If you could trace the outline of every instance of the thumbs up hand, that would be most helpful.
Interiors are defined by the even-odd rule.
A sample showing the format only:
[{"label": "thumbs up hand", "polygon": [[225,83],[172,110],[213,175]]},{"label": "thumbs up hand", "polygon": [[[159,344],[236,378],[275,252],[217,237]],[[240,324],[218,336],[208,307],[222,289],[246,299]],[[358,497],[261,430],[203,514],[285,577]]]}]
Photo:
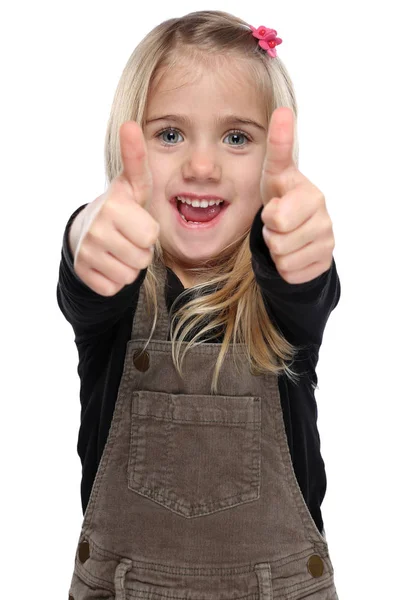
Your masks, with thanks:
[{"label": "thumbs up hand", "polygon": [[120,129],[120,144],[123,167],[122,173],[113,179],[107,191],[83,209],[85,214],[74,258],[74,268],[77,274],[86,285],[99,294],[105,296],[113,296],[126,285],[135,281],[140,271],[151,263],[153,255],[152,247],[158,239],[160,227],[147,210],[152,196],[152,177],[148,163],[146,145],[142,130],[135,121],[124,122]]},{"label": "thumbs up hand", "polygon": [[291,109],[282,107],[275,110],[271,118],[268,133],[266,154],[261,179],[261,195],[264,206],[261,217],[264,224],[263,237],[278,271],[283,279],[292,284],[300,284],[316,278],[330,268],[335,243],[331,220],[328,214],[324,194],[308,180],[298,169],[293,159],[294,131],[294,114]]}]

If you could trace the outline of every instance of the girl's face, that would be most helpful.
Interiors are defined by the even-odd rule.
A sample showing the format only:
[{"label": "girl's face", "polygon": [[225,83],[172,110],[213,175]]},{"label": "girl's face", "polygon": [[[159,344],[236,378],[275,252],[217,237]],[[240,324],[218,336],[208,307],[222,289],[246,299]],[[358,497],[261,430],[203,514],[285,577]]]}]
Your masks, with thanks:
[{"label": "girl's face", "polygon": [[[202,261],[218,256],[225,247],[239,239],[250,227],[261,204],[260,179],[266,148],[267,127],[265,106],[241,63],[231,60],[229,68],[225,60],[221,69],[216,62],[216,69],[204,68],[195,78],[188,68],[180,67],[163,76],[155,88],[151,89],[143,127],[153,181],[153,195],[149,211],[160,224],[160,244],[173,258],[172,268],[187,288],[192,283],[185,271],[187,267],[199,266]],[[209,208],[191,207],[176,200],[177,196],[184,197],[192,194],[210,201],[214,197],[224,200],[223,204],[213,205]],[[217,214],[212,220],[198,224],[191,223],[203,209],[198,221]],[[188,218],[188,222],[181,217],[181,210]]]}]

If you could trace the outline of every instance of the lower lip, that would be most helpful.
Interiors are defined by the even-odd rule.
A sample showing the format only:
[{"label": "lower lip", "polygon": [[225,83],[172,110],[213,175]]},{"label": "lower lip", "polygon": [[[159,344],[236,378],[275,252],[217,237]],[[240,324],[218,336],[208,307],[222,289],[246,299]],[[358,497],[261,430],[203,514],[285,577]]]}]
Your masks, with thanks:
[{"label": "lower lip", "polygon": [[221,210],[217,216],[212,220],[207,222],[201,223],[188,222],[183,219],[177,207],[177,201],[173,199],[172,203],[174,211],[181,226],[182,226],[186,229],[191,229],[189,230],[198,229],[205,230],[210,229],[217,225],[221,219],[225,212],[228,207],[228,203],[225,201]]}]

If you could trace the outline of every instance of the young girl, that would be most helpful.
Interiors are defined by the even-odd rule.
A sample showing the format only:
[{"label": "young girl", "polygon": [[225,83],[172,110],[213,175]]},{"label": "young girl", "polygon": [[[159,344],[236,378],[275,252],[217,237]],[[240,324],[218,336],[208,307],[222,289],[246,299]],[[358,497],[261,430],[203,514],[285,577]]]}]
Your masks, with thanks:
[{"label": "young girl", "polygon": [[78,448],[83,467],[82,500],[84,515],[68,599],[229,600],[240,599],[331,600],[338,599],[320,508],[327,486],[321,454],[314,391],[317,385],[316,367],[325,324],[340,297],[340,285],[333,257],[334,237],[323,194],[297,169],[296,104],[291,80],[277,54],[278,32],[265,26],[253,27],[232,15],[217,11],[200,11],[162,23],[150,32],[133,52],[118,84],[105,141],[109,189],[94,201],[77,209],[68,221],[64,236],[57,296],[60,309],[73,328],[78,351],[82,409]]}]

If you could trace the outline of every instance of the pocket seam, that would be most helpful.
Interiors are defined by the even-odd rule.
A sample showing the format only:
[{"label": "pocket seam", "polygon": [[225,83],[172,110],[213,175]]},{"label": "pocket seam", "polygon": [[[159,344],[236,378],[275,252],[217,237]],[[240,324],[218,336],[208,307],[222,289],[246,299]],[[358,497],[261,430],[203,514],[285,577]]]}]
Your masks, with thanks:
[{"label": "pocket seam", "polygon": [[[148,413],[145,409],[142,413],[138,405],[141,396],[148,404],[147,408],[151,409],[151,395],[168,398],[180,395],[161,392],[135,391],[132,395],[131,427],[130,446],[128,465],[128,488],[133,491],[161,505],[169,510],[187,518],[206,515],[259,499],[261,482],[261,398],[254,396],[198,396],[210,398],[213,400],[222,399],[229,402],[229,398],[251,400],[251,404],[241,407],[237,401],[236,407],[237,411],[247,413],[250,420],[241,421],[211,420],[174,419],[154,414],[155,410]],[[243,429],[242,425],[251,426],[242,443],[248,446],[247,454],[249,465],[243,465],[242,473],[252,480],[246,483],[246,489],[237,493],[204,502],[191,503],[187,500],[179,501],[168,476],[168,485],[164,485],[164,489],[172,490],[167,493],[149,488],[141,483],[137,476],[137,464],[140,424],[134,420],[134,415],[153,419],[164,422],[166,426],[161,431],[168,458],[170,433],[166,423],[195,423],[200,427],[205,424],[212,423],[217,423],[221,426],[239,427]],[[169,475],[165,458],[160,465],[160,472]],[[146,438],[146,427],[142,434],[144,441]],[[192,398],[196,397],[185,394],[181,396]],[[178,409],[182,412],[185,407],[181,405]],[[192,410],[189,405],[187,410]]]}]

